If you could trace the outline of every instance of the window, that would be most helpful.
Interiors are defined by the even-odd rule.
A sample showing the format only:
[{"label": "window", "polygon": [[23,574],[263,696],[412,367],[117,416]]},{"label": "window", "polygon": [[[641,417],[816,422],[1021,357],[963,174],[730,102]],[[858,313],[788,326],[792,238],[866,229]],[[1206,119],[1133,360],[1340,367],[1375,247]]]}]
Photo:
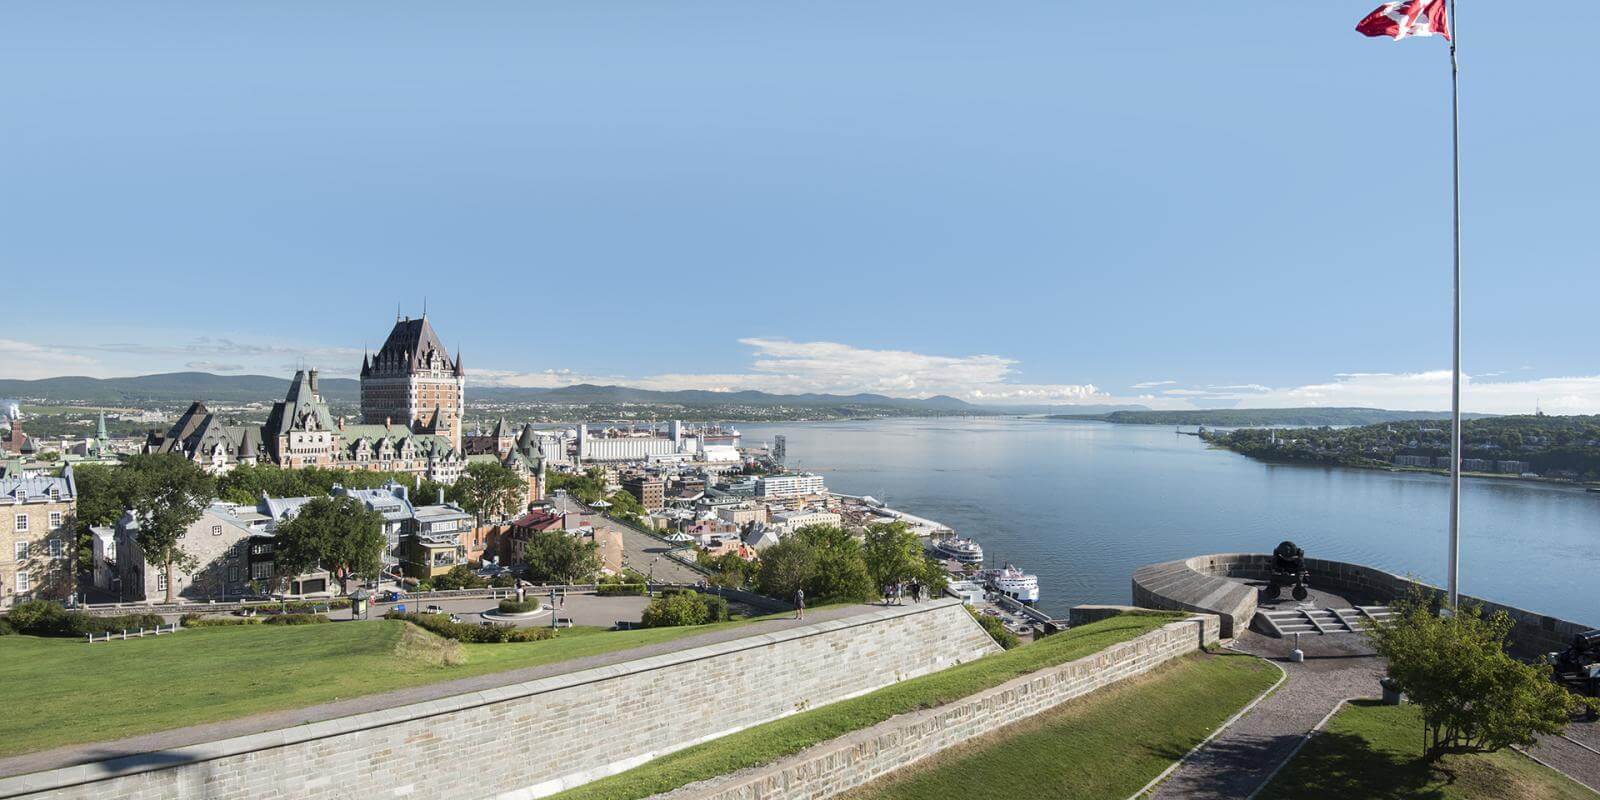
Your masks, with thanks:
[{"label": "window", "polygon": [[213,525],[211,529],[212,536],[221,536],[223,532],[223,527],[220,525]]},{"label": "window", "polygon": [[29,542],[25,541],[19,541],[15,543],[15,549],[14,553],[16,562],[26,561],[29,557]]},{"label": "window", "polygon": [[16,575],[16,591],[19,593],[25,593],[31,590],[31,581],[29,572],[25,571],[19,571]]},{"label": "window", "polygon": [[272,576],[272,562],[257,562],[251,564],[251,580],[269,580]]},{"label": "window", "polygon": [[27,513],[20,513],[15,515],[15,531],[19,532],[26,532],[30,528],[28,527],[29,519]]},{"label": "window", "polygon": [[167,574],[165,569],[160,569],[157,573],[157,577],[156,588],[158,592],[162,592],[166,591],[168,583]]},{"label": "window", "polygon": [[62,512],[56,511],[51,511],[49,514],[49,527],[53,530],[59,528],[62,523]]},{"label": "window", "polygon": [[49,551],[51,558],[58,559],[64,557],[65,551],[65,542],[59,539],[53,539],[49,541]]}]

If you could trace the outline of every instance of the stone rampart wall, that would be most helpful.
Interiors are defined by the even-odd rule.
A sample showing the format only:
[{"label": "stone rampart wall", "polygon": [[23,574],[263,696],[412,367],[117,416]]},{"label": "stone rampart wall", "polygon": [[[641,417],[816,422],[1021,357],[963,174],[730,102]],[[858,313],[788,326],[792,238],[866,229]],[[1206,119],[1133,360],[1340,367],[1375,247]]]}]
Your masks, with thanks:
[{"label": "stone rampart wall", "polygon": [[[1239,553],[1203,555],[1184,560],[1145,566],[1135,572],[1132,597],[1137,606],[1228,614],[1241,632],[1255,613],[1255,589],[1226,579],[1230,578],[1264,580],[1270,573],[1272,557],[1268,554]],[[1368,566],[1331,560],[1308,558],[1305,563],[1314,587],[1335,592],[1358,604],[1384,604],[1406,595],[1418,586],[1437,594],[1441,589]],[[1567,647],[1576,633],[1595,627],[1462,594],[1462,601],[1481,604],[1488,614],[1503,610],[1517,623],[1512,635],[1512,649],[1520,655],[1533,656]],[[1242,587],[1245,593],[1227,588],[1224,583]]]},{"label": "stone rampart wall", "polygon": [[1077,660],[1033,673],[943,706],[894,717],[874,726],[815,746],[768,766],[746,770],[656,796],[653,800],[824,800],[972,739],[1047,710],[1125,678],[1141,674],[1165,662],[1217,641],[1220,633],[1217,615],[1197,615]]},{"label": "stone rampart wall", "polygon": [[129,756],[0,780],[0,798],[230,798],[534,798],[635,766],[651,758],[808,708],[851,697],[997,651],[998,647],[955,599],[871,611],[810,625],[428,702],[166,751]]}]

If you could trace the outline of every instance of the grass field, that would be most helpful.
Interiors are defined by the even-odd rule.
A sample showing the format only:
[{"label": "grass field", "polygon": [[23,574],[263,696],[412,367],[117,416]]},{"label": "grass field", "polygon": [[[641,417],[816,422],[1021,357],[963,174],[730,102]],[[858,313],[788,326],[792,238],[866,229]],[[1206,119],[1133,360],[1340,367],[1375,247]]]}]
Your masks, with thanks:
[{"label": "grass field", "polygon": [[1413,705],[1386,706],[1370,699],[1348,703],[1262,793],[1262,797],[1291,799],[1332,798],[1425,798],[1433,800],[1596,800],[1595,793],[1516,752],[1504,751],[1488,754],[1448,755],[1431,764],[1421,760],[1423,729],[1419,710]]},{"label": "grass field", "polygon": [[868,694],[770,722],[656,759],[639,767],[553,796],[558,800],[634,800],[744,768],[761,765],[854,730],[868,727],[898,714],[944,704],[1042,668],[1064,663],[1138,636],[1165,625],[1182,615],[1120,616],[1051,636],[1032,644],[896,684]]},{"label": "grass field", "polygon": [[596,628],[566,628],[557,639],[536,642],[457,645],[394,620],[302,626],[249,626],[188,629],[174,635],[90,645],[75,639],[0,636],[0,707],[25,712],[0,715],[0,756],[91,742],[317,704],[418,685],[562,661],[661,642],[741,623],[611,632]]},{"label": "grass field", "polygon": [[947,797],[974,800],[1041,797],[1122,798],[1133,794],[1205,738],[1212,730],[1279,680],[1279,671],[1259,659],[1241,655],[1195,654],[1173,661],[1145,675],[1116,684],[926,760],[849,793],[849,800],[915,800]]}]

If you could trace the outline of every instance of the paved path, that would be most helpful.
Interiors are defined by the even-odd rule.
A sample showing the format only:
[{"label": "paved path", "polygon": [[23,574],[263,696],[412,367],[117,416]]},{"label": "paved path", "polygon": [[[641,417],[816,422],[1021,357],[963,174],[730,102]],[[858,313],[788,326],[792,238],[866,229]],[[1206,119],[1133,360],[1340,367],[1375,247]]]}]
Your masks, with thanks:
[{"label": "paved path", "polygon": [[1576,722],[1569,726],[1564,735],[1541,737],[1538,743],[1527,751],[1539,760],[1563,772],[1570,777],[1600,793],[1600,721]]},{"label": "paved path", "polygon": [[601,530],[614,530],[620,534],[623,544],[623,566],[647,575],[655,582],[687,584],[694,584],[703,580],[706,576],[664,555],[673,548],[668,543],[596,514],[588,508],[567,495],[557,495],[547,498],[557,509],[582,516],[582,522]]},{"label": "paved path", "polygon": [[1309,658],[1303,663],[1291,663],[1286,659],[1292,643],[1247,632],[1235,642],[1235,649],[1274,660],[1288,672],[1288,678],[1274,693],[1199,750],[1154,791],[1153,798],[1203,798],[1207,800],[1248,797],[1261,786],[1317,723],[1345,697],[1378,697],[1382,663],[1357,635],[1302,637],[1302,646]]},{"label": "paved path", "polygon": [[141,753],[152,752],[272,730],[494,688],[767,633],[881,609],[875,605],[840,605],[808,610],[804,622],[789,618],[753,621],[746,624],[658,643],[545,665],[488,674],[359,697],[307,708],[293,709],[136,736],[120,740],[72,746],[0,759],[0,776],[18,775]]}]

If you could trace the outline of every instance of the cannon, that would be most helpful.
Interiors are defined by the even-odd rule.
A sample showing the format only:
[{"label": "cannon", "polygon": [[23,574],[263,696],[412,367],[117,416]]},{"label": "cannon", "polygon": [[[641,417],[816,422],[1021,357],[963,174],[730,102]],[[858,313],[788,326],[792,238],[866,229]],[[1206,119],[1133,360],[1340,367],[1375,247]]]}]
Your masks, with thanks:
[{"label": "cannon", "polygon": [[1547,660],[1553,667],[1552,677],[1559,682],[1584,694],[1600,697],[1600,628],[1575,634],[1571,644],[1565,651],[1548,653]]},{"label": "cannon", "polygon": [[1280,543],[1273,552],[1272,568],[1264,592],[1269,599],[1278,599],[1284,587],[1291,587],[1291,593],[1295,600],[1305,600],[1309,592],[1308,585],[1309,573],[1305,566],[1304,550],[1291,541],[1286,540]]}]

